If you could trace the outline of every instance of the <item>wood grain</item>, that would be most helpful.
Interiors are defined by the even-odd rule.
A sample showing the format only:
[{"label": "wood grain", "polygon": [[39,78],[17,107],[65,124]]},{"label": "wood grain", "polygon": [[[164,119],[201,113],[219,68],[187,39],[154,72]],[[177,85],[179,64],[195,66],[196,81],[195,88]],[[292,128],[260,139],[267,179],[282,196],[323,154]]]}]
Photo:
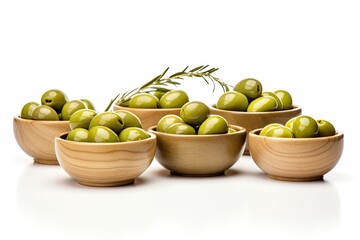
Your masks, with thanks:
[{"label": "wood grain", "polygon": [[23,151],[27,154],[32,157],[35,163],[56,165],[58,163],[55,152],[54,145],[55,138],[61,134],[70,130],[69,123],[68,121],[48,121],[34,120],[22,119],[16,115],[13,119],[13,127],[14,135],[18,144]]},{"label": "wood grain", "polygon": [[344,134],[338,131],[336,135],[328,137],[308,138],[279,138],[259,136],[260,129],[254,130],[249,133],[249,147],[250,153],[254,161],[260,169],[261,169],[271,178],[289,181],[310,181],[322,179],[324,175],[334,168],[338,162],[342,154],[344,141]]},{"label": "wood grain", "polygon": [[120,109],[126,110],[133,113],[138,116],[142,124],[142,129],[147,129],[151,126],[157,125],[158,121],[164,116],[170,114],[174,114],[179,115],[180,113],[180,108],[164,108],[150,109],[136,108],[124,107],[116,105],[114,105],[113,110],[122,110]]},{"label": "wood grain", "polygon": [[59,137],[55,139],[55,149],[58,160],[61,166],[67,174],[80,184],[90,186],[119,186],[133,183],[135,179],[143,173],[150,165],[155,155],[156,145],[156,136],[150,133],[150,138],[139,141],[129,142],[107,143],[89,143],[69,141]]},{"label": "wood grain", "polygon": [[157,132],[155,125],[148,130],[157,136],[157,143],[156,160],[165,168],[171,171],[172,174],[186,176],[211,176],[224,174],[224,171],[228,169],[236,163],[242,154],[245,148],[246,134],[246,129],[237,126],[231,125],[232,128],[236,129],[236,133],[226,134],[204,135],[182,135]]},{"label": "wood grain", "polygon": [[[290,119],[301,114],[301,108],[295,105],[294,108],[289,110],[278,111],[264,112],[248,112],[234,111],[222,110],[218,109],[211,105],[210,109],[210,113],[220,115],[222,116],[231,124],[244,127],[247,131],[248,135],[250,131],[258,128],[262,128],[271,123],[277,123],[284,124]],[[249,155],[248,143],[243,154]]]}]

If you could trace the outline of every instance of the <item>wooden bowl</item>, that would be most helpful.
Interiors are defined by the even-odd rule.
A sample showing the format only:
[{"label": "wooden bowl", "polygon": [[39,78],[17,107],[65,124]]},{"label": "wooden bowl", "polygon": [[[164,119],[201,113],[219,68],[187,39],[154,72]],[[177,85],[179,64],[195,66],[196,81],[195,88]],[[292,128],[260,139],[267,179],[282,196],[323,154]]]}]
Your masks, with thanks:
[{"label": "wooden bowl", "polygon": [[269,178],[288,181],[308,181],[321,180],[326,173],[333,169],[338,162],[342,154],[344,141],[344,134],[338,131],[335,136],[310,138],[284,138],[266,137],[258,135],[262,129],[257,129],[249,132],[249,146],[250,154],[257,166],[265,172]]},{"label": "wooden bowl", "polygon": [[206,135],[184,135],[164,133],[156,131],[156,126],[149,127],[149,132],[154,133],[157,137],[157,141],[156,160],[165,168],[169,170],[171,174],[185,176],[213,176],[225,174],[223,173],[235,164],[243,153],[245,148],[246,136],[246,130],[242,127],[231,125],[231,127],[237,131],[233,133]]},{"label": "wooden bowl", "polygon": [[180,109],[182,108],[156,108],[152,109],[140,108],[133,108],[114,105],[113,108],[114,111],[119,110],[126,110],[133,113],[138,116],[142,124],[142,129],[147,129],[152,126],[157,125],[159,120],[164,116],[169,114],[173,114],[180,115]]},{"label": "wooden bowl", "polygon": [[55,138],[62,133],[70,131],[69,122],[67,121],[51,121],[35,120],[23,119],[16,115],[13,119],[13,129],[16,140],[21,149],[27,154],[32,157],[35,163],[57,165],[58,163],[55,152],[54,145]]},{"label": "wooden bowl", "polygon": [[[237,111],[221,110],[216,108],[213,104],[210,108],[210,114],[216,114],[222,116],[231,124],[244,127],[247,131],[248,135],[250,131],[258,128],[262,128],[271,123],[277,123],[284,124],[290,119],[301,114],[301,108],[295,105],[293,109],[279,111],[261,112],[247,112]],[[246,146],[244,154],[249,155],[248,143]],[[247,135],[247,144],[249,139]]]},{"label": "wooden bowl", "polygon": [[56,155],[61,166],[69,176],[70,176],[77,182],[82,185],[91,186],[120,186],[130,184],[146,170],[150,165],[155,155],[156,145],[156,136],[149,132],[150,138],[142,140],[130,142],[102,143],[78,142],[66,140],[67,133],[65,133],[55,139],[55,147]]}]

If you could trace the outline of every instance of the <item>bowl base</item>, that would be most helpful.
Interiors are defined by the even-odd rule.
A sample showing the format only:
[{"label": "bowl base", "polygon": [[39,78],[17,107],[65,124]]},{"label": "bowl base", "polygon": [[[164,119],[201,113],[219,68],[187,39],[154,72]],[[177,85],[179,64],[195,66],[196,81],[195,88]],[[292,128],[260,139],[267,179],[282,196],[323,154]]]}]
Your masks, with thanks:
[{"label": "bowl base", "polygon": [[38,164],[51,165],[59,165],[59,162],[55,159],[56,160],[52,159],[42,159],[34,158],[33,161],[34,159],[34,164]]},{"label": "bowl base", "polygon": [[266,175],[270,178],[276,180],[284,181],[299,182],[316,181],[322,181],[323,179],[323,175],[319,176],[310,177],[298,178],[299,177],[294,178],[290,177],[286,177],[271,175]]},{"label": "bowl base", "polygon": [[80,184],[80,185],[92,187],[112,187],[123,186],[127,185],[134,184],[135,179],[129,179],[131,180],[118,181],[114,182],[102,183],[97,182],[81,181],[77,180],[76,182]]},{"label": "bowl base", "polygon": [[177,176],[190,177],[209,177],[220,176],[225,174],[224,171],[215,173],[207,174],[185,174],[172,171],[170,171],[170,174],[173,175]]}]

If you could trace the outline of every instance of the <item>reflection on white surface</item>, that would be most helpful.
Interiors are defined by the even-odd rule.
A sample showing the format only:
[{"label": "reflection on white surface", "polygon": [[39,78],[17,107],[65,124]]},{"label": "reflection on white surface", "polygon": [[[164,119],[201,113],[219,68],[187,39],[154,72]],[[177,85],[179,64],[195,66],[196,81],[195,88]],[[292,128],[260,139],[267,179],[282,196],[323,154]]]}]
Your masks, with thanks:
[{"label": "reflection on white surface", "polygon": [[159,237],[172,235],[172,239],[180,239],[193,236],[214,238],[228,235],[250,233],[254,236],[267,236],[271,234],[295,235],[301,237],[318,235],[336,228],[340,221],[340,197],[332,184],[327,182],[297,183],[290,183],[267,179],[264,175],[248,166],[236,166],[227,172],[225,176],[206,178],[191,178],[171,176],[155,162],[134,184],[122,187],[104,188],[95,188],[82,186],[76,183],[61,170],[60,166],[53,166],[31,165],[25,168],[18,182],[17,197],[19,211],[31,222],[35,225],[40,225],[48,231],[60,231],[64,234],[82,236],[89,238],[110,235],[142,238],[150,233]]}]

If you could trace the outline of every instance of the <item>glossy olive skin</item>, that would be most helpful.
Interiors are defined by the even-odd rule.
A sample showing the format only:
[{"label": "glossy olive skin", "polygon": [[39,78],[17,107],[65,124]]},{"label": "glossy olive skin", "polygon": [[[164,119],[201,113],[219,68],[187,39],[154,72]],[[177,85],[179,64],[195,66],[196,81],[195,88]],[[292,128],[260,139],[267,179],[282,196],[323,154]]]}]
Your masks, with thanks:
[{"label": "glossy olive skin", "polygon": [[262,112],[273,111],[277,109],[278,105],[276,101],[273,97],[267,96],[262,96],[264,97],[260,97],[252,101],[249,105],[247,109],[247,112]]},{"label": "glossy olive skin", "polygon": [[228,130],[229,135],[231,133],[235,133],[237,131],[234,129],[229,127]]},{"label": "glossy olive skin", "polygon": [[233,90],[244,94],[249,100],[252,100],[257,98],[261,96],[262,92],[262,86],[261,82],[256,79],[252,78],[247,78],[242,80],[236,84]]},{"label": "glossy olive skin", "polygon": [[193,135],[197,134],[196,133],[195,129],[191,126],[185,123],[175,123],[173,124],[167,128],[165,132],[167,133],[176,134]]},{"label": "glossy olive skin", "polygon": [[72,114],[69,120],[69,125],[71,130],[75,129],[76,128],[83,128],[88,129],[91,121],[97,114],[97,112],[91,109],[81,109]]},{"label": "glossy olive skin", "polygon": [[271,129],[275,127],[278,127],[283,126],[281,124],[277,123],[272,123],[267,125],[260,131],[259,135],[262,136],[266,136],[267,132]]},{"label": "glossy olive skin", "polygon": [[30,119],[34,118],[32,116],[33,111],[36,107],[40,105],[39,103],[35,102],[30,102],[26,103],[23,107],[21,111],[20,117],[24,119]]},{"label": "glossy olive skin", "polygon": [[109,128],[117,134],[117,135],[120,134],[120,133],[124,126],[124,124],[123,120],[117,113],[113,112],[102,112],[93,117],[89,125],[89,130],[90,130],[96,126],[105,126]]},{"label": "glossy olive skin", "polygon": [[61,111],[61,115],[63,120],[69,120],[72,114],[81,109],[86,109],[86,106],[82,101],[78,100],[74,100],[70,101],[67,101],[69,102],[65,103]]},{"label": "glossy olive skin", "polygon": [[262,92],[261,96],[269,96],[273,97],[276,101],[278,106],[276,110],[283,110],[283,104],[281,100],[275,93],[271,92]]},{"label": "glossy olive skin", "polygon": [[271,137],[288,138],[293,138],[295,137],[294,134],[291,129],[285,126],[281,125],[279,126],[274,126],[266,131],[266,132],[263,136]]},{"label": "glossy olive skin", "polygon": [[82,101],[85,105],[87,109],[96,110],[94,105],[90,100],[86,99],[80,99],[80,101]]},{"label": "glossy olive skin", "polygon": [[248,98],[243,94],[239,92],[235,91],[229,91],[224,93],[223,93],[218,100],[216,106],[218,109],[234,111],[246,111],[247,108],[249,103]]},{"label": "glossy olive skin", "polygon": [[318,134],[318,125],[317,123],[312,117],[304,115],[303,115],[296,117],[296,118],[293,123],[292,130],[296,138],[309,138],[316,137]]},{"label": "glossy olive skin", "polygon": [[139,93],[141,94],[137,94],[132,97],[129,102],[129,107],[134,108],[157,108],[159,103],[159,99],[153,95],[148,93]]},{"label": "glossy olive skin", "polygon": [[63,91],[56,89],[52,89],[47,91],[41,96],[41,103],[42,105],[46,105],[53,108],[57,113],[60,113],[61,112],[64,105],[68,100],[67,96],[66,95]]},{"label": "glossy olive skin", "polygon": [[217,134],[221,134],[228,133],[228,122],[222,116],[216,115],[210,115],[200,126],[198,131],[198,135]]},{"label": "glossy olive skin", "polygon": [[122,119],[124,124],[123,129],[130,127],[135,127],[142,128],[142,126],[141,121],[137,115],[129,111],[125,110],[116,110],[115,113],[117,113]]},{"label": "glossy olive skin", "polygon": [[43,120],[54,121],[58,121],[59,119],[58,113],[51,107],[46,105],[40,105],[35,108],[32,113],[32,118],[35,120]]},{"label": "glossy olive skin", "polygon": [[109,128],[105,126],[95,126],[89,130],[88,138],[89,142],[102,143],[115,142],[119,142],[119,138],[117,134]]},{"label": "glossy olive skin", "polygon": [[88,129],[82,128],[78,128],[71,130],[67,136],[66,139],[67,140],[81,142],[89,142],[89,141],[88,137],[89,133]]},{"label": "glossy olive skin", "polygon": [[150,137],[149,135],[144,129],[136,127],[129,127],[122,130],[119,136],[120,142],[136,141],[146,139]]},{"label": "glossy olive skin", "polygon": [[326,120],[320,119],[321,120],[317,120],[318,128],[318,135],[319,137],[332,136],[336,134],[336,131],[334,126],[333,125],[333,124]]},{"label": "glossy olive skin", "polygon": [[197,101],[193,101],[186,103],[180,110],[180,116],[186,124],[188,124],[192,126],[196,126],[201,125],[202,122],[205,121],[210,113],[209,107],[205,104],[203,102]]},{"label": "glossy olive skin", "polygon": [[158,98],[159,101],[161,98],[167,91],[162,91],[158,90],[154,92],[153,95]]},{"label": "glossy olive skin", "polygon": [[182,107],[185,103],[189,102],[189,98],[187,93],[185,91],[181,90],[171,90],[167,92],[160,98],[159,105],[160,108],[178,108]]},{"label": "glossy olive skin", "polygon": [[285,110],[292,109],[293,107],[292,97],[290,93],[288,91],[284,90],[277,90],[273,92],[279,97],[283,104],[283,109]]},{"label": "glossy olive skin", "polygon": [[167,128],[171,126],[172,124],[177,123],[184,123],[184,122],[180,116],[173,114],[169,114],[164,116],[158,121],[156,128],[156,131],[161,132],[166,132]]}]

